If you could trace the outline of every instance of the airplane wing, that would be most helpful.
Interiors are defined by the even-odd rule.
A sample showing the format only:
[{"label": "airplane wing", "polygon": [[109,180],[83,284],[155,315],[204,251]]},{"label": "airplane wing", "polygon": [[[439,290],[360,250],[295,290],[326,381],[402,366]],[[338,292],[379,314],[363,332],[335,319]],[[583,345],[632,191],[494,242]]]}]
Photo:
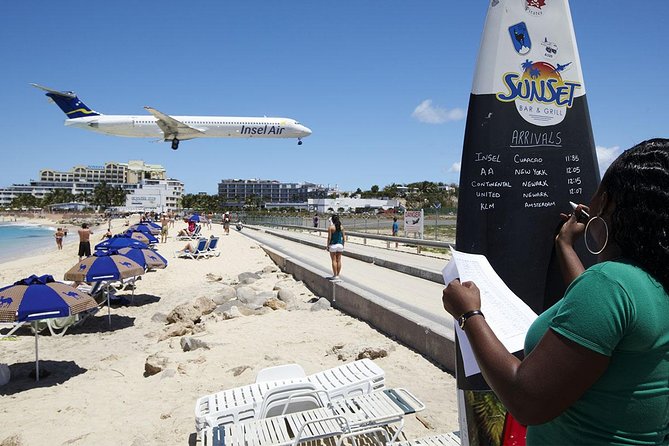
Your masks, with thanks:
[{"label": "airplane wing", "polygon": [[198,137],[204,134],[204,132],[196,128],[190,126],[178,120],[173,118],[168,115],[148,106],[143,107],[157,118],[157,124],[163,132],[165,140],[174,139],[185,140]]}]

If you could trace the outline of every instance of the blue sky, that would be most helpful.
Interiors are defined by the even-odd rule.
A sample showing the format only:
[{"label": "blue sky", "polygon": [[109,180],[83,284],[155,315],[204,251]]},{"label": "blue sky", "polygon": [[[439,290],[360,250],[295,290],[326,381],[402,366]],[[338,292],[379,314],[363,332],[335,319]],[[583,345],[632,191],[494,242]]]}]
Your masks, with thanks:
[{"label": "blue sky", "polygon": [[[94,165],[138,159],[165,166],[169,176],[184,181],[188,193],[215,193],[222,178],[258,178],[294,182],[307,181],[338,186],[342,190],[426,180],[457,183],[467,105],[488,2],[484,0],[380,1],[209,1],[132,1],[94,2],[77,0],[62,2],[26,0],[1,2],[0,11],[0,47],[3,63],[3,125],[1,187],[36,179],[41,168],[68,170],[76,164]],[[570,2],[596,144],[604,166],[623,149],[650,137],[669,136],[667,73],[669,68],[668,0],[636,2],[577,0]],[[144,114],[144,104],[174,115],[286,116],[299,120],[314,131],[299,148],[294,140],[203,139],[183,142],[176,152],[166,143],[108,136],[62,126],[65,115],[39,91],[29,86],[30,82],[76,92],[88,106],[105,114]]]}]

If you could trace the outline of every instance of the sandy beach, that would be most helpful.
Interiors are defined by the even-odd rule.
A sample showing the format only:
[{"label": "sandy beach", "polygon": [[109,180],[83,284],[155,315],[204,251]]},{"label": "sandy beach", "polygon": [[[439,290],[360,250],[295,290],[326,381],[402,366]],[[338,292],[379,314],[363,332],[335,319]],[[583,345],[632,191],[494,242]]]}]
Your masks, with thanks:
[{"label": "sandy beach", "polygon": [[[35,340],[29,329],[14,338],[0,341],[0,363],[9,364],[13,379],[0,389],[2,424],[0,445],[93,445],[195,445],[194,403],[198,397],[225,389],[252,383],[259,369],[282,364],[299,363],[308,375],[353,360],[365,352],[379,357],[373,360],[385,371],[387,387],[406,387],[425,403],[428,408],[417,416],[409,416],[404,431],[407,439],[458,430],[455,378],[420,355],[399,344],[361,321],[330,308],[314,311],[315,296],[304,285],[278,269],[258,244],[233,229],[227,237],[219,224],[203,231],[204,236],[220,235],[221,256],[198,260],[173,258],[173,252],[186,244],[173,238],[183,225],[176,224],[167,243],[158,245],[159,252],[170,261],[168,268],[145,274],[137,284],[132,305],[111,307],[112,329],[107,328],[107,307],[60,338],[43,333],[39,339],[40,366],[51,373],[37,383],[27,375],[34,370]],[[68,244],[59,252],[54,244],[39,254],[0,264],[0,285],[7,285],[32,274],[52,274],[57,281],[77,261],[76,244]],[[225,303],[240,288],[273,298],[281,289],[286,301],[259,309],[240,308],[238,313]],[[201,317],[196,323],[166,323],[166,318],[177,306],[213,300],[218,309]],[[187,352],[181,347],[184,336],[196,339],[201,347]],[[145,374],[147,359],[162,370],[154,374]],[[106,228],[95,231],[92,244],[98,243]],[[123,221],[113,221],[113,232],[121,232]],[[118,291],[121,295],[131,298],[131,291]],[[324,253],[323,264],[330,262]],[[76,239],[76,230],[68,236]]]}]

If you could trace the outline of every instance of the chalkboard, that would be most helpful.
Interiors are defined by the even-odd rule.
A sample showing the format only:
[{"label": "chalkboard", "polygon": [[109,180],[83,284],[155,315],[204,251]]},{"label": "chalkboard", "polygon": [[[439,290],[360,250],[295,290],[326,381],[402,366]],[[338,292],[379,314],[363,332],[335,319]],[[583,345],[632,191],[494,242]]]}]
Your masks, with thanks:
[{"label": "chalkboard", "polygon": [[[540,313],[562,297],[565,289],[554,249],[554,240],[562,221],[559,214],[572,212],[569,201],[588,204],[600,180],[584,82],[567,0],[492,0],[489,6],[469,102],[461,165],[456,240],[458,251],[485,255],[499,275],[511,289],[536,312]],[[480,374],[465,378],[460,357],[456,369],[459,390],[464,389],[466,414],[460,414],[469,426],[461,426],[464,444],[500,444],[501,440],[488,433],[486,439],[482,428],[489,420],[470,420],[477,404],[492,406],[500,402],[490,401],[490,390]],[[587,267],[596,260],[580,245],[576,249]]]}]

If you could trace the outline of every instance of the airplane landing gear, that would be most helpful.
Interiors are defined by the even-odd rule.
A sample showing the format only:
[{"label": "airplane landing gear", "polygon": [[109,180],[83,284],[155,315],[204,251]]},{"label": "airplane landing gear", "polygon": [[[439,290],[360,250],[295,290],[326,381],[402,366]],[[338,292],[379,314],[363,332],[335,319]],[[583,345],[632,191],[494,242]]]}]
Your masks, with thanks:
[{"label": "airplane landing gear", "polygon": [[179,145],[179,140],[176,138],[175,137],[172,141],[171,147],[173,150],[177,150]]},{"label": "airplane landing gear", "polygon": [[302,141],[299,137],[298,140],[297,144],[299,145],[302,145]]}]

